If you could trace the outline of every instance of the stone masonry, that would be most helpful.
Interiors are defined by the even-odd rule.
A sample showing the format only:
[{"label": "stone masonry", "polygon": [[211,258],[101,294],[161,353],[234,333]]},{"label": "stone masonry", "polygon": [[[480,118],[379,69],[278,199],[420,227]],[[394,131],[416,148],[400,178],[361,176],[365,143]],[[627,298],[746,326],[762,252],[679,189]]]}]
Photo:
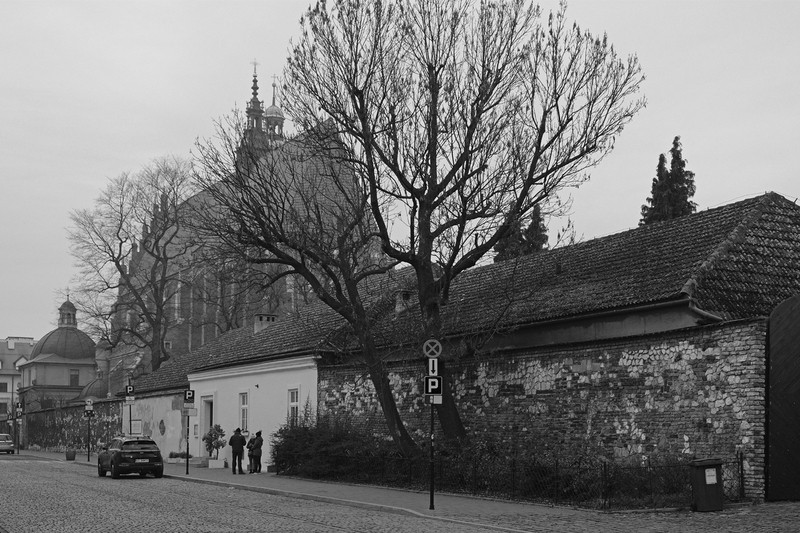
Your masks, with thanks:
[{"label": "stone masonry", "polygon": [[[557,449],[575,449],[588,445],[601,447],[609,457],[649,457],[661,454],[699,458],[718,457],[731,462],[739,451],[743,454],[746,495],[757,499],[764,496],[765,357],[766,319],[754,319],[686,329],[668,333],[580,344],[523,349],[494,354],[481,354],[451,362],[452,384],[461,417],[471,435],[485,434],[510,441],[528,435]],[[319,374],[319,412],[343,410],[353,414],[373,414],[378,407],[372,385],[358,366],[322,365]],[[401,413],[410,431],[422,434],[426,429],[427,409],[421,389],[425,363],[416,353],[415,358],[392,364],[389,378]]]}]

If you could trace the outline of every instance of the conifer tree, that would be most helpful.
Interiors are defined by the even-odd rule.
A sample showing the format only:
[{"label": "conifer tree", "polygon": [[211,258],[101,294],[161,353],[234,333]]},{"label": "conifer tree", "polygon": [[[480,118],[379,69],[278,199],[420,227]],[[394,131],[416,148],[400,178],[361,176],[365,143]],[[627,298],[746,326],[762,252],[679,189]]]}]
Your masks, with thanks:
[{"label": "conifer tree", "polygon": [[548,241],[547,228],[544,221],[540,205],[536,204],[531,212],[531,220],[528,226],[523,231],[521,222],[517,222],[512,228],[508,234],[497,243],[494,249],[495,253],[494,262],[498,262],[538,252],[544,249]]},{"label": "conifer tree", "polygon": [[652,182],[651,196],[647,198],[647,205],[642,205],[640,225],[644,225],[654,222],[668,220],[696,212],[696,204],[690,200],[695,195],[694,173],[686,169],[687,162],[682,155],[682,148],[679,135],[673,139],[673,145],[670,151],[671,158],[669,171],[666,166],[666,155],[660,154],[656,176]]}]

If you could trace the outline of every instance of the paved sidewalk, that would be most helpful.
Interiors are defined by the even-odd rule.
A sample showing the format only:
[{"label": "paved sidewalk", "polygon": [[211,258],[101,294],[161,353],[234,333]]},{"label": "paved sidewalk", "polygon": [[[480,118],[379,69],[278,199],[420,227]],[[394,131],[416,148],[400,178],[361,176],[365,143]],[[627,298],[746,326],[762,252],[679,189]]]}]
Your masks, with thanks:
[{"label": "paved sidewalk", "polygon": [[[190,464],[187,476],[185,463],[165,463],[165,477],[194,482],[215,484],[260,492],[405,514],[435,518],[446,522],[475,524],[491,530],[519,532],[528,530],[514,527],[531,520],[563,519],[568,516],[581,520],[590,520],[598,512],[567,507],[519,503],[458,495],[435,493],[434,498],[434,510],[430,510],[430,493],[373,486],[317,481],[276,475],[269,473],[234,475],[231,470],[201,467]],[[62,461],[67,461],[64,453],[22,450],[20,454]],[[87,455],[78,453],[74,463],[88,467],[96,467],[97,456],[93,453],[87,462]]]}]

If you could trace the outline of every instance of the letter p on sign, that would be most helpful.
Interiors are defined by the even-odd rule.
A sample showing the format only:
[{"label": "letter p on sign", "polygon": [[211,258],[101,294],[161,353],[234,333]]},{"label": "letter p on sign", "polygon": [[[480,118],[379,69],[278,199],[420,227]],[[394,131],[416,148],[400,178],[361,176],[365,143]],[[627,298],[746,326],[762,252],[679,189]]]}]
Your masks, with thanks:
[{"label": "letter p on sign", "polygon": [[442,395],[442,378],[439,376],[426,376],[424,382],[424,389],[426,395]]}]

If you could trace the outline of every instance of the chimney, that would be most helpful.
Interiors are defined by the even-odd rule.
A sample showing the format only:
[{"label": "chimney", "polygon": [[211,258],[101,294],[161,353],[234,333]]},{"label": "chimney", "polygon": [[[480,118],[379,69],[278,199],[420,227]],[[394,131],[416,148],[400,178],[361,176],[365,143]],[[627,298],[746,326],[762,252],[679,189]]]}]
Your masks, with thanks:
[{"label": "chimney", "polygon": [[273,314],[257,313],[254,318],[254,334],[257,334],[265,329],[269,323],[275,322],[277,318],[277,315]]}]

